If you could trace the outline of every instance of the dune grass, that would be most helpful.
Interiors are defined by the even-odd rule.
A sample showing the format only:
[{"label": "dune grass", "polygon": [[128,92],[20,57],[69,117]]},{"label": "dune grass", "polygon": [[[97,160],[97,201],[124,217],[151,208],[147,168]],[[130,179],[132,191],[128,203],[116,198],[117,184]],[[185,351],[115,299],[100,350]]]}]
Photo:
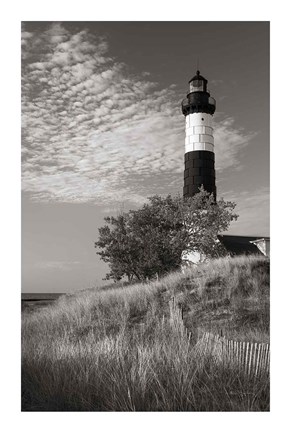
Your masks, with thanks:
[{"label": "dune grass", "polygon": [[[258,379],[250,379],[235,368],[213,362],[209,356],[199,357],[195,354],[194,346],[198,329],[210,329],[216,332],[223,330],[227,334],[241,340],[269,341],[269,261],[262,257],[240,257],[215,260],[211,262],[168,275],[159,281],[103,290],[93,289],[60,298],[52,305],[35,312],[22,314],[22,409],[26,411],[258,411],[269,410],[269,378],[264,374]],[[192,333],[191,340],[169,324],[169,301],[173,295],[184,312],[184,323]]]}]

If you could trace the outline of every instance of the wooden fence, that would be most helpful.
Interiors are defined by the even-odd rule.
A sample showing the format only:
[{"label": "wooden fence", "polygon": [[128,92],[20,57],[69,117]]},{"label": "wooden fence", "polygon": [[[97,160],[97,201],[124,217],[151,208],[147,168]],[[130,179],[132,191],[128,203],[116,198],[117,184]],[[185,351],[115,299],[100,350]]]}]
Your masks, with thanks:
[{"label": "wooden fence", "polygon": [[[199,332],[197,341],[194,347],[195,355],[203,357],[206,355],[211,357],[213,361],[227,365],[232,367],[236,367],[248,375],[257,377],[264,373],[269,374],[270,364],[270,346],[266,343],[257,343],[241,341],[230,340],[223,336],[213,334],[209,332]],[[181,309],[177,306],[174,296],[169,303],[170,315],[170,323],[175,332],[177,332],[181,338],[186,337],[190,341],[191,337],[191,333],[185,328]]]},{"label": "wooden fence", "polygon": [[170,325],[172,329],[173,329],[175,334],[179,334],[178,335],[181,339],[185,337],[186,338],[191,339],[191,332],[188,331],[184,324],[183,319],[183,314],[181,308],[180,309],[176,303],[176,302],[174,297],[173,296],[169,303],[170,321]]},{"label": "wooden fence", "polygon": [[224,337],[207,332],[205,332],[198,340],[195,346],[195,351],[197,355],[210,355],[215,361],[237,367],[248,375],[255,376],[259,376],[263,373],[269,373],[270,353],[269,344],[265,343],[256,343],[241,341],[230,340]]}]

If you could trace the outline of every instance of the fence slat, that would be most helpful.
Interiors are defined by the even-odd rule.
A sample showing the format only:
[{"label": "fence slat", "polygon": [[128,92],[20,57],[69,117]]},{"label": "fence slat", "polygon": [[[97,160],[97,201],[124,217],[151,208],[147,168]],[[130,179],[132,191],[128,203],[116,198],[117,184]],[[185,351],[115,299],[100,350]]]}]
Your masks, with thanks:
[{"label": "fence slat", "polygon": [[251,372],[252,354],[253,348],[253,344],[251,343],[250,342],[249,358],[248,364],[248,368],[247,372],[249,376]]},{"label": "fence slat", "polygon": [[269,345],[267,345],[266,354],[265,368],[265,372],[268,373],[269,371],[269,362],[270,356]]},{"label": "fence slat", "polygon": [[240,368],[243,369],[244,357],[244,346],[245,342],[243,341],[239,344],[241,344],[240,347],[241,352],[240,353]]},{"label": "fence slat", "polygon": [[262,345],[261,361],[260,364],[260,374],[262,374],[264,369],[265,364],[266,348],[266,347],[263,343]]},{"label": "fence slat", "polygon": [[246,354],[245,361],[245,365],[244,369],[246,373],[247,372],[248,364],[248,358],[249,346],[249,342],[247,342],[246,345]]},{"label": "fence slat", "polygon": [[252,365],[253,377],[255,374],[256,358],[257,356],[257,344],[255,341],[254,345],[254,349],[253,358]]},{"label": "fence slat", "polygon": [[237,365],[237,343],[238,342],[234,341],[234,354],[235,362]]},{"label": "fence slat", "polygon": [[258,376],[260,363],[261,351],[261,344],[259,344],[258,349],[257,356],[256,365],[255,376]]}]

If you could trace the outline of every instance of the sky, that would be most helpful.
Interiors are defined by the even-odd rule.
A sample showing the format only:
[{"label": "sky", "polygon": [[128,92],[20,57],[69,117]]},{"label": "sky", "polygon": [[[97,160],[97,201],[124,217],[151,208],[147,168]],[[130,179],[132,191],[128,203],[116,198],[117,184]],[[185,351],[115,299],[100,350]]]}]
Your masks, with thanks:
[{"label": "sky", "polygon": [[188,81],[195,74],[197,67],[208,80],[208,87],[217,104],[214,122],[217,188],[218,196],[237,203],[238,221],[232,224],[228,234],[269,236],[269,23],[265,22],[22,22],[22,291],[27,292],[70,292],[103,284],[107,267],[96,254],[94,243],[97,239],[99,227],[105,224],[103,218],[124,209],[139,208],[151,194],[181,194],[183,186],[185,121],[180,105],[188,90]]}]

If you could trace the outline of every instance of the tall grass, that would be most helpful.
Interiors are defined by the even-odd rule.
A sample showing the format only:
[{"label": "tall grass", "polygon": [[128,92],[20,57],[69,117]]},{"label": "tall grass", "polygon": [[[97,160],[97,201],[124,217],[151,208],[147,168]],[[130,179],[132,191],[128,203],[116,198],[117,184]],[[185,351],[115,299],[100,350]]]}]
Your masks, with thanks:
[{"label": "tall grass", "polygon": [[[196,327],[208,327],[208,315],[213,313],[212,299],[218,302],[227,299],[227,309],[232,316],[237,316],[237,311],[251,309],[258,299],[265,301],[268,297],[266,271],[269,262],[263,258],[255,258],[216,260],[206,265],[171,274],[159,281],[148,284],[140,284],[117,289],[83,291],[71,296],[62,297],[53,305],[38,311],[23,314],[22,329],[22,409],[33,411],[241,411],[260,411],[269,409],[269,381],[266,375],[254,380],[247,377],[240,371],[222,364],[217,364],[208,356],[199,357],[194,353]],[[185,321],[194,335],[191,340],[177,328],[171,326],[169,318],[169,300],[173,295],[184,309]],[[261,306],[255,310],[259,318],[251,325],[256,338],[265,338],[268,324],[259,316],[264,314]],[[237,336],[245,337],[248,324],[238,320],[227,331],[236,332]],[[218,314],[220,305],[213,310]]]}]

